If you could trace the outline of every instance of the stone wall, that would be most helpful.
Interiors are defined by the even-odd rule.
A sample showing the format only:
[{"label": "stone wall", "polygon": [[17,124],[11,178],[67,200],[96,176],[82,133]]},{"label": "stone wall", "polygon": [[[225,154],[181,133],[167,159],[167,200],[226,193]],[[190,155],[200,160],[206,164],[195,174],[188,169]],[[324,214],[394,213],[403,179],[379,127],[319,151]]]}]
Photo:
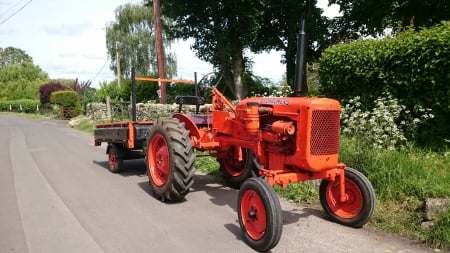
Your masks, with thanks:
[{"label": "stone wall", "polygon": [[[126,118],[131,121],[131,105],[115,104],[110,107],[111,117],[108,116],[107,104],[103,103],[89,103],[86,107],[86,116],[96,122],[109,122],[118,120],[122,121]],[[141,103],[137,103],[136,106],[136,115],[137,121],[146,121],[153,120],[160,117],[165,117],[169,116],[174,113],[178,112],[180,106],[176,104],[167,104]],[[182,113],[195,113],[195,106],[187,105],[182,105]],[[204,105],[200,107],[200,112],[205,112],[211,109],[211,105]]]}]

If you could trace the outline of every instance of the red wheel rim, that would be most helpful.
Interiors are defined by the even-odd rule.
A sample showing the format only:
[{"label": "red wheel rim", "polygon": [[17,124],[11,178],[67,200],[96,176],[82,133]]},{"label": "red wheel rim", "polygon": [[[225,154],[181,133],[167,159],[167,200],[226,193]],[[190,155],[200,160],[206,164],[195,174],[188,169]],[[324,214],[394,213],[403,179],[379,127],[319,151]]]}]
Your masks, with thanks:
[{"label": "red wheel rim", "polygon": [[161,186],[165,184],[167,180],[169,173],[169,153],[167,144],[163,136],[159,135],[154,136],[149,144],[148,151],[149,175],[151,176],[152,180],[157,186]]},{"label": "red wheel rim", "polygon": [[263,202],[261,198],[257,192],[253,190],[248,190],[244,192],[242,197],[240,209],[241,209],[241,219],[247,233],[253,240],[257,240],[261,239],[264,235],[267,226],[266,222],[266,211]]},{"label": "red wheel rim", "polygon": [[363,205],[363,197],[361,192],[358,186],[351,180],[345,178],[345,187],[346,201],[343,202],[339,201],[339,180],[334,181],[329,183],[326,190],[326,200],[328,205],[333,213],[338,216],[345,219],[350,219],[354,218],[359,215],[362,209]]},{"label": "red wheel rim", "polygon": [[[229,175],[233,177],[238,177],[245,172],[245,162],[246,157],[244,151],[240,148],[239,147],[237,151],[236,148],[231,148],[227,153],[227,157],[228,158],[224,159],[223,164],[224,168]],[[241,158],[241,160],[238,159]]]},{"label": "red wheel rim", "polygon": [[110,168],[115,168],[116,166],[117,160],[116,153],[112,152],[110,152],[109,155],[109,164]]}]

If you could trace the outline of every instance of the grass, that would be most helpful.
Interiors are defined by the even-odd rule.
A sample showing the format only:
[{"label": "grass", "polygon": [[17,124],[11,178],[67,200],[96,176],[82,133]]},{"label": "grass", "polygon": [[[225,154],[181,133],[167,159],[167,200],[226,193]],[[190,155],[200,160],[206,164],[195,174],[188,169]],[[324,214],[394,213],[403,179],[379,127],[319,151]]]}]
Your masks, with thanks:
[{"label": "grass", "polygon": [[428,231],[425,232],[425,240],[429,245],[433,245],[438,248],[449,248],[450,236],[450,210],[446,213],[442,214],[438,220],[433,228]]},{"label": "grass", "polygon": [[77,129],[84,132],[93,133],[95,128],[95,127],[92,120],[87,119],[83,118],[79,120],[77,126],[76,124],[76,129]]},{"label": "grass", "polygon": [[196,169],[210,175],[221,176],[221,172],[219,170],[219,164],[215,158],[210,156],[209,157],[207,152],[201,152],[197,151],[196,156],[197,156],[195,162]]},{"label": "grass", "polygon": [[27,118],[38,119],[49,119],[50,117],[40,114],[23,113],[13,112],[0,112],[0,115],[13,115]]}]

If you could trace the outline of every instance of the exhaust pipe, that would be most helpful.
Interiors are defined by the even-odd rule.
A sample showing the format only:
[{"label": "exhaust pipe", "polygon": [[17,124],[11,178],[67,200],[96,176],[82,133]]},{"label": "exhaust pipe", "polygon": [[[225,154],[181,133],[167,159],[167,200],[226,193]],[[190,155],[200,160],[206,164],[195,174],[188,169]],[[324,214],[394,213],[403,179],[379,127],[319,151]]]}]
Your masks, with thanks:
[{"label": "exhaust pipe", "polygon": [[307,93],[308,89],[306,81],[306,60],[307,46],[306,31],[305,24],[308,13],[311,7],[310,0],[306,0],[306,4],[305,9],[302,15],[300,24],[300,28],[297,39],[296,63],[295,81],[294,86],[295,91],[294,92],[294,96],[297,97],[303,96]]}]

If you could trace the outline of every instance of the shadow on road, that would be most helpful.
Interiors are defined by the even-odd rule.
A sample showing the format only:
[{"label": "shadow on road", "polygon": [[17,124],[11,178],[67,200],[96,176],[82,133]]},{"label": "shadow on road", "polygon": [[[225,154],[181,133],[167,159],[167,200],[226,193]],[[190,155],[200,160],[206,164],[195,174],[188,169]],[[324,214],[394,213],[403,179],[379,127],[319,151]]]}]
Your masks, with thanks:
[{"label": "shadow on road", "polygon": [[[194,182],[190,192],[196,192],[200,191],[204,192],[210,196],[210,200],[214,205],[221,206],[229,206],[237,213],[238,202],[237,204],[238,190],[226,186],[222,178],[216,176],[203,174],[198,172],[194,176]],[[283,217],[283,223],[284,225],[296,223],[301,219],[311,216],[315,216],[323,219],[327,219],[320,207],[300,207],[289,210],[282,209]],[[119,175],[126,177],[132,176],[147,177],[146,165],[145,164],[144,159],[137,159],[133,160],[124,160],[124,170]],[[242,233],[240,228],[234,224],[225,224],[225,226],[229,231],[235,235],[237,239],[242,240]],[[147,179],[146,181],[139,182],[138,185],[141,189],[156,199],[150,186]],[[108,171],[108,161],[93,161],[93,162]],[[172,205],[181,204],[187,200],[185,199],[181,201],[173,203],[169,202],[164,202],[165,204]]]},{"label": "shadow on road", "polygon": [[[124,163],[124,168],[121,172],[116,174],[126,177],[131,176],[147,177],[146,170],[146,166],[144,160],[145,159],[134,159],[132,160],[125,160]],[[108,160],[102,161],[98,161],[94,160],[93,162],[104,169],[110,171],[108,170],[109,164]]]},{"label": "shadow on road", "polygon": [[[237,205],[238,207],[237,199],[239,190],[234,189],[224,185],[224,181],[220,178],[215,176],[207,175],[196,175],[194,179],[195,181],[192,187],[191,192],[202,191],[206,193],[211,196],[210,200],[213,204],[221,206],[225,206],[226,205],[230,207],[237,213]],[[324,218],[325,216],[322,210],[308,207],[306,208],[300,206],[291,210],[282,210],[283,216],[283,224],[285,225],[294,223],[298,222],[301,218],[306,218],[312,215],[317,217]],[[235,229],[228,229],[234,233]],[[240,228],[238,228],[238,232],[240,235]]]}]

